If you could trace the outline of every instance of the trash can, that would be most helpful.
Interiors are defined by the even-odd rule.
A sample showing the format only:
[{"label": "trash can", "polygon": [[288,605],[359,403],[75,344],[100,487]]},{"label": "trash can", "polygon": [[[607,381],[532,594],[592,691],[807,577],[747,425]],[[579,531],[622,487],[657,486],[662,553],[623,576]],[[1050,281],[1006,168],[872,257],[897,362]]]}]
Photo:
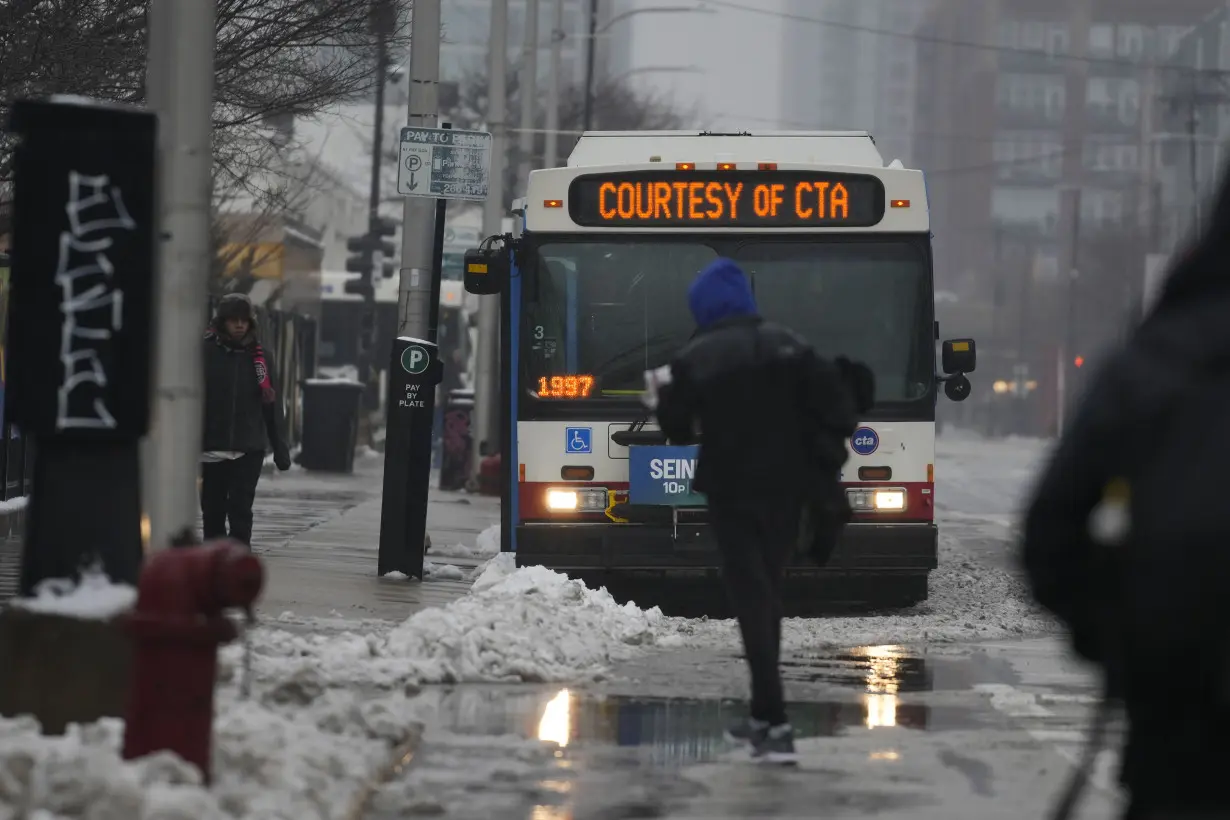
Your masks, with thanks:
[{"label": "trash can", "polygon": [[439,482],[440,490],[458,491],[464,488],[468,477],[469,465],[473,443],[471,428],[475,392],[471,389],[454,389],[449,393],[442,420],[442,453]]},{"label": "trash can", "polygon": [[303,422],[301,448],[298,460],[300,465],[308,470],[339,473],[353,473],[361,398],[364,388],[361,383],[351,380],[307,379],[302,382]]}]

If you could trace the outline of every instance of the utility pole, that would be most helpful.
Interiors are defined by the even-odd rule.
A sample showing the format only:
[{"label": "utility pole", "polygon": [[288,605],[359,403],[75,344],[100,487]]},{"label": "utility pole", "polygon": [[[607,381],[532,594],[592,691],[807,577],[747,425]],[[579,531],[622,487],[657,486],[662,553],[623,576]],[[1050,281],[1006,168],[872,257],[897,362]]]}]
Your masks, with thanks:
[{"label": "utility pole", "polygon": [[[432,252],[436,223],[437,202],[427,197],[411,196],[404,199],[398,308],[398,335],[434,341],[435,326],[432,317],[438,310],[438,297],[435,305],[431,304],[432,278]],[[440,0],[416,0],[414,6],[411,51],[409,105],[407,123],[409,127],[437,128],[439,102]]]},{"label": "utility pole", "polygon": [[[492,148],[489,189],[484,211],[483,233],[488,236],[502,233],[505,210],[505,172],[507,160],[506,90],[508,0],[492,0],[490,24],[488,126],[492,135]],[[484,450],[495,445],[498,429],[500,392],[499,361],[500,295],[479,297],[478,344],[475,387],[475,445],[472,451],[470,475],[476,482]]]},{"label": "utility pole", "polygon": [[519,180],[528,180],[529,173],[533,170],[534,124],[537,93],[537,56],[539,45],[539,0],[526,0],[525,32],[520,75],[520,109],[519,160]]},{"label": "utility pole", "polygon": [[1188,102],[1188,114],[1186,123],[1188,136],[1190,183],[1190,187],[1192,203],[1194,234],[1199,235],[1201,231],[1201,201],[1198,170],[1199,166],[1197,151],[1197,136],[1199,121],[1197,106],[1199,95],[1197,85],[1197,76],[1194,71],[1191,75],[1191,86]]},{"label": "utility pole", "polygon": [[153,425],[145,442],[142,474],[146,513],[149,519],[148,550],[195,542],[198,505],[197,487],[204,402],[202,351],[206,300],[213,259],[211,233],[212,131],[215,31],[215,0],[153,0],[149,9],[147,82],[147,102],[158,116],[159,250],[155,295],[155,319]]},{"label": "utility pole", "polygon": [[1094,0],[1074,0],[1070,4],[1069,26],[1071,51],[1066,70],[1063,121],[1063,143],[1062,174],[1068,185],[1066,197],[1061,194],[1059,223],[1064,234],[1065,257],[1069,260],[1067,322],[1062,350],[1056,357],[1057,378],[1058,424],[1062,433],[1067,393],[1075,373],[1070,364],[1073,355],[1072,340],[1077,307],[1074,303],[1078,293],[1076,285],[1081,199],[1080,190],[1084,181],[1084,147],[1087,131],[1086,117],[1089,64],[1087,60]]},{"label": "utility pole", "polygon": [[586,68],[584,88],[583,125],[582,132],[591,130],[593,123],[593,117],[595,61],[598,14],[598,0],[589,0],[589,13],[586,60]]},{"label": "utility pole", "polygon": [[550,59],[546,111],[544,160],[543,167],[551,168],[556,166],[558,159],[559,104],[562,63],[562,44],[565,37],[564,27],[564,0],[553,0],[553,6]]},{"label": "utility pole", "polygon": [[[445,201],[427,196],[407,196],[404,202],[398,308],[398,339],[391,340],[387,423],[378,564],[378,575],[397,570],[422,579],[436,387],[440,373],[436,344],[445,210]],[[434,128],[438,125],[441,0],[417,0],[413,6],[409,100],[407,126],[411,128]]]},{"label": "utility pole", "polygon": [[[379,209],[381,201],[381,180],[385,98],[389,62],[387,41],[396,27],[396,7],[392,0],[372,0],[369,18],[369,33],[376,37],[375,100],[369,199],[369,237],[379,237],[381,224]],[[374,382],[376,347],[376,306],[375,297],[376,269],[373,250],[371,269],[367,274],[367,287],[363,289],[364,311],[359,330],[358,359],[358,380],[364,387],[362,401],[366,416],[378,408],[378,389]]]},{"label": "utility pole", "polygon": [[1074,360],[1076,353],[1075,335],[1076,317],[1076,303],[1078,299],[1079,260],[1079,247],[1081,231],[1081,188],[1072,186],[1067,192],[1072,200],[1071,204],[1072,222],[1071,229],[1070,262],[1066,286],[1067,306],[1064,339],[1058,359],[1059,376],[1058,383],[1058,434],[1063,434],[1069,394],[1075,386],[1069,376],[1075,376],[1074,370],[1070,371],[1069,366]]}]

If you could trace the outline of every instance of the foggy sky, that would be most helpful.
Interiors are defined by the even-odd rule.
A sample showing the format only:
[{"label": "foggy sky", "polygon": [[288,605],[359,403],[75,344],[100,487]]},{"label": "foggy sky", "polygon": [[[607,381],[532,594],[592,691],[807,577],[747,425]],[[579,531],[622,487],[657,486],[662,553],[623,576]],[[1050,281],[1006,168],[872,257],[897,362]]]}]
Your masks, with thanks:
[{"label": "foggy sky", "polygon": [[[671,95],[685,107],[699,109],[696,121],[687,124],[728,130],[742,128],[765,130],[779,128],[781,102],[778,87],[781,74],[780,46],[784,33],[783,19],[722,8],[708,7],[709,11],[674,14],[640,14],[631,18],[633,50],[632,61],[635,67],[684,66],[699,68],[703,73],[641,73],[629,80],[639,88]],[[677,6],[704,6],[703,0],[619,0],[619,9]],[[773,11],[784,10],[784,0],[736,0],[741,5]]]}]

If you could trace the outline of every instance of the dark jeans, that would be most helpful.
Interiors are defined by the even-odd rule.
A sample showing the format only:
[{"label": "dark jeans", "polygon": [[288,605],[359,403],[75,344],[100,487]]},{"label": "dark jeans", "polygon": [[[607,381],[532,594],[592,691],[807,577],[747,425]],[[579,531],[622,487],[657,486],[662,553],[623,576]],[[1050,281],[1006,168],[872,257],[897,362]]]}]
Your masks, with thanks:
[{"label": "dark jeans", "polygon": [[751,717],[775,725],[787,722],[779,663],[783,609],[781,589],[784,566],[795,548],[802,505],[801,500],[723,500],[709,496],[710,519],[723,560],[723,576],[731,604],[738,620],[751,679]]},{"label": "dark jeans", "polygon": [[250,452],[237,459],[201,463],[202,477],[200,496],[203,522],[203,540],[208,541],[228,536],[227,525],[229,519],[229,537],[251,546],[253,522],[252,510],[257,485],[261,474],[265,456],[264,452]]}]

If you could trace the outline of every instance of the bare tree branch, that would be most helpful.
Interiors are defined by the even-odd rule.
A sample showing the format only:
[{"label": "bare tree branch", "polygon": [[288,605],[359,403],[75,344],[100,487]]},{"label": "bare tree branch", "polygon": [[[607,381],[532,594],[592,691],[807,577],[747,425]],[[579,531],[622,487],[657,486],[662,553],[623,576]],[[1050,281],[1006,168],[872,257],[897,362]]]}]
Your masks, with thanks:
[{"label": "bare tree branch", "polygon": [[[295,198],[306,195],[305,181],[288,179],[295,142],[273,125],[280,120],[317,113],[333,104],[365,98],[373,89],[375,45],[368,26],[372,0],[217,0],[215,71],[214,142],[215,162],[214,185],[215,211],[239,208],[271,218],[294,206]],[[7,121],[7,104],[16,99],[66,93],[129,103],[145,102],[146,28],[149,0],[0,0],[0,122]],[[397,11],[396,26],[388,42],[394,54],[407,48],[409,0],[393,0]],[[11,181],[11,138],[0,131],[0,203]]]}]

